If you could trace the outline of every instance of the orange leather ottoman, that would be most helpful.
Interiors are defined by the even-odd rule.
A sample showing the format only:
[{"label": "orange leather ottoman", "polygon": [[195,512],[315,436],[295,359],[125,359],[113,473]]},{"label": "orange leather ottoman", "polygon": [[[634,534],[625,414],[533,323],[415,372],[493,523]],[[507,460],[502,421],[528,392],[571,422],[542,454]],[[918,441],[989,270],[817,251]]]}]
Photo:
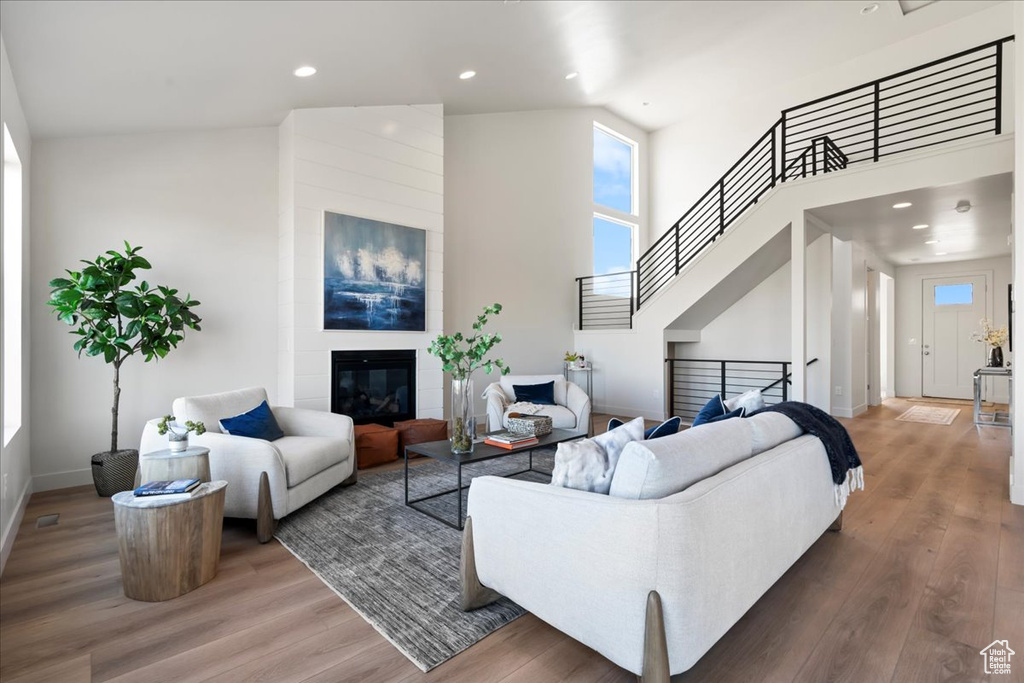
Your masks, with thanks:
[{"label": "orange leather ottoman", "polygon": [[395,429],[376,424],[354,426],[356,455],[358,468],[361,469],[397,460],[399,456],[399,432]]},{"label": "orange leather ottoman", "polygon": [[[448,440],[448,423],[444,420],[426,418],[395,422],[394,426],[399,433],[399,458],[407,446],[420,443],[444,440]],[[412,453],[411,457],[421,457]]]}]

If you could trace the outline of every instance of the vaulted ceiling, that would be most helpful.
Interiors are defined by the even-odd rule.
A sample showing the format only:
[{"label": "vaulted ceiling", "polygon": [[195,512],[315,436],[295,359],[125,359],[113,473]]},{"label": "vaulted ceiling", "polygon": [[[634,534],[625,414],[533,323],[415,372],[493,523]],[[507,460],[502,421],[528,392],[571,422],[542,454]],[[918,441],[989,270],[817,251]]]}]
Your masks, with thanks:
[{"label": "vaulted ceiling", "polygon": [[[275,125],[291,108],[443,102],[448,113],[477,113],[600,105],[651,131],[680,120],[689,112],[720,99],[758,91],[779,80],[795,80],[998,3],[985,1],[921,3],[888,1],[778,2],[551,2],[547,1],[279,2],[146,2],[6,0],[0,6],[0,27],[33,135],[49,137],[211,127]],[[308,63],[320,71],[310,79],[295,78],[293,69]],[[477,77],[460,81],[459,73],[475,69]],[[860,11],[869,3],[880,7],[866,15]]]}]

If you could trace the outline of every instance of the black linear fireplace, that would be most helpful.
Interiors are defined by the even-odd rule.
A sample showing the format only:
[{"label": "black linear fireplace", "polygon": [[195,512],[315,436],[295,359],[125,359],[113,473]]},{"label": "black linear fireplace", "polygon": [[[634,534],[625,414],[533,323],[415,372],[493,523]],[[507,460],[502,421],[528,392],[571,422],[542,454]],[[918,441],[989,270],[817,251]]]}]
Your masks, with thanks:
[{"label": "black linear fireplace", "polygon": [[332,381],[331,408],[332,412],[350,416],[356,425],[373,423],[391,426],[397,421],[413,419],[417,416],[415,402],[416,350],[375,350],[371,351],[332,351]]}]

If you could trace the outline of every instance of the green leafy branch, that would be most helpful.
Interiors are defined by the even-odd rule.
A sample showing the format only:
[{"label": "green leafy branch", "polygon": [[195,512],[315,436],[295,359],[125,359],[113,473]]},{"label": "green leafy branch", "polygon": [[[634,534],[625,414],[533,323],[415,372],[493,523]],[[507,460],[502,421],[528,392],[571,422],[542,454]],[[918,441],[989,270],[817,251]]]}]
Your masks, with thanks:
[{"label": "green leafy branch", "polygon": [[485,306],[483,314],[479,315],[472,327],[475,333],[466,337],[460,332],[450,335],[439,335],[430,345],[427,352],[440,358],[443,371],[451,373],[454,379],[467,379],[476,369],[483,368],[488,375],[496,368],[503,376],[511,371],[502,359],[486,359],[487,354],[503,339],[499,333],[484,333],[483,329],[487,324],[490,316],[500,314],[502,308],[501,304],[496,303],[490,306]]}]

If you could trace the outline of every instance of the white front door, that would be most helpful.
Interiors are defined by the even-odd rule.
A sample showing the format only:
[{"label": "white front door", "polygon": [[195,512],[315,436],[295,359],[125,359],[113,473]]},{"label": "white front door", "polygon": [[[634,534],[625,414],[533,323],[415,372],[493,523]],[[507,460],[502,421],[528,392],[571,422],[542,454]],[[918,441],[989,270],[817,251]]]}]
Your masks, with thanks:
[{"label": "white front door", "polygon": [[985,275],[924,279],[923,284],[923,335],[922,342],[923,396],[968,399],[973,396],[973,372],[985,364],[985,346],[971,339],[971,334],[980,330],[980,321],[986,317],[987,284]]}]

